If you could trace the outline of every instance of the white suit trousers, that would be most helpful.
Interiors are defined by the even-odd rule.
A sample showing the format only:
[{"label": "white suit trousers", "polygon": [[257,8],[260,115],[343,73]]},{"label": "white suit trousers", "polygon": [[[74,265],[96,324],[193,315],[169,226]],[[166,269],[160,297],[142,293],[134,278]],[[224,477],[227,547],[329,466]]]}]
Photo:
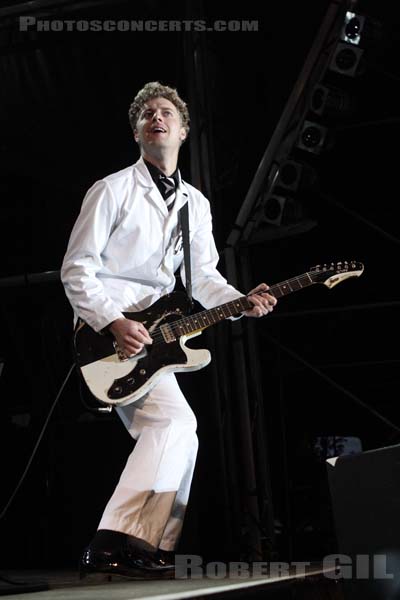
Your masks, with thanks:
[{"label": "white suit trousers", "polygon": [[164,550],[174,550],[181,532],[197,454],[198,442],[196,431],[196,418],[179,387],[174,374],[168,374],[142,399],[125,407],[117,407],[117,412],[131,435],[138,442],[128,459],[116,488],[105,509],[99,525],[99,529],[110,529],[134,536]]}]

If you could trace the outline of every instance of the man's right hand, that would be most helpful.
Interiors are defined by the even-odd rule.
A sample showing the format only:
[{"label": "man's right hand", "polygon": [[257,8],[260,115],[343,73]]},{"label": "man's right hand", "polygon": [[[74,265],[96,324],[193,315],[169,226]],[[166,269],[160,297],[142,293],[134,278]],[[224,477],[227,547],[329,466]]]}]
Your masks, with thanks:
[{"label": "man's right hand", "polygon": [[120,349],[122,350],[126,357],[129,357],[139,353],[143,348],[145,344],[152,344],[153,341],[144,325],[139,322],[125,318],[118,318],[109,325],[109,329],[115,338]]}]

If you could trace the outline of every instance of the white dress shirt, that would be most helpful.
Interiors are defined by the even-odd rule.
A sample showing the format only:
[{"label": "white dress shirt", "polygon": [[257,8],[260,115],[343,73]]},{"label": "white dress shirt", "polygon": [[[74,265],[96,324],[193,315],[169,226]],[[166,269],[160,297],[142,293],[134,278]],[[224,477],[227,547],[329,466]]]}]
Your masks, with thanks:
[{"label": "white dress shirt", "polygon": [[206,308],[211,308],[223,303],[231,301],[243,295],[227,283],[217,269],[218,255],[212,233],[212,223],[209,202],[198,190],[180,179],[173,208],[169,211],[142,158],[137,163],[95,182],[85,196],[80,213],[72,231],[61,271],[61,277],[68,298],[74,310],[75,318],[79,316],[95,330],[99,331],[116,319],[123,316],[122,311],[141,311],[175,288],[175,270],[181,265],[181,278],[185,282],[182,238],[178,225],[178,212],[185,202],[189,202],[192,279],[193,297]]}]

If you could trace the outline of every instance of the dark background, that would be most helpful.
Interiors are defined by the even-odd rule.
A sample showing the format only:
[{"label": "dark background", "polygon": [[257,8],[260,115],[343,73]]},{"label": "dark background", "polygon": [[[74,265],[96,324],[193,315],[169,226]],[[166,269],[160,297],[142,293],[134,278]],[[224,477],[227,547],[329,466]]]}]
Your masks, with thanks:
[{"label": "dark background", "polygon": [[[366,264],[363,278],[346,282],[331,292],[320,286],[283,299],[275,313],[257,324],[258,354],[263,376],[265,436],[270,458],[277,554],[303,559],[315,558],[336,548],[324,465],[315,448],[317,436],[357,436],[366,450],[399,443],[399,432],[370,412],[370,406],[400,427],[398,329],[398,172],[400,19],[394,1],[362,2],[359,10],[383,23],[383,38],[367,53],[364,71],[357,78],[343,77],[339,83],[354,96],[355,111],[329,123],[334,142],[319,156],[306,156],[318,173],[318,186],[297,200],[316,224],[308,233],[283,235],[250,245],[251,281],[273,283],[304,272],[317,263],[354,259]],[[7,14],[8,2],[0,2],[1,143],[0,147],[1,231],[1,352],[4,362],[0,383],[2,401],[1,438],[3,442],[1,503],[3,507],[19,479],[50,406],[71,365],[71,311],[59,282],[14,286],[8,277],[58,270],[85,191],[97,179],[131,164],[139,157],[126,115],[130,103],[141,85],[154,79],[176,87],[187,98],[183,33],[18,32],[17,14]],[[265,4],[251,0],[245,3],[203,3],[204,16],[211,22],[215,19],[257,19],[260,31],[204,33],[207,54],[209,121],[213,129],[213,208],[217,246],[222,253],[252,179],[300,71],[329,3],[321,0]],[[0,522],[4,566],[71,565],[91,537],[132,444],[116,416],[94,416],[80,402],[76,374],[68,382],[27,477],[12,506]],[[218,376],[218,363],[180,380],[199,419],[200,452],[181,550],[223,558],[240,554],[240,529],[232,538],[226,508],[227,491],[220,449],[221,429],[209,390],[209,378]],[[198,8],[195,3],[148,1],[133,6],[125,2],[77,7],[65,2],[56,10],[41,13],[43,18],[193,18]],[[220,350],[229,364],[230,323],[220,325]],[[183,145],[180,165],[185,178],[190,179],[190,144]],[[214,338],[203,335],[200,344],[215,344]],[[237,422],[229,423],[233,440]]]}]

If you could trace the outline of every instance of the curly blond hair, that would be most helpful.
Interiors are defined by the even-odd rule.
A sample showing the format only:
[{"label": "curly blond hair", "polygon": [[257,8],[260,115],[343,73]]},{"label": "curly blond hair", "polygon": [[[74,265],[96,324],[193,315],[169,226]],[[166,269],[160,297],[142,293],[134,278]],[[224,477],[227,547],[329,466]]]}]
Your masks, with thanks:
[{"label": "curly blond hair", "polygon": [[146,102],[151,99],[161,97],[165,98],[174,104],[180,116],[182,126],[186,131],[187,135],[190,129],[189,125],[190,119],[188,109],[186,103],[179,97],[177,90],[168,86],[164,85],[159,82],[149,82],[139,91],[130,106],[128,114],[130,123],[133,131],[135,131],[138,117]]}]

